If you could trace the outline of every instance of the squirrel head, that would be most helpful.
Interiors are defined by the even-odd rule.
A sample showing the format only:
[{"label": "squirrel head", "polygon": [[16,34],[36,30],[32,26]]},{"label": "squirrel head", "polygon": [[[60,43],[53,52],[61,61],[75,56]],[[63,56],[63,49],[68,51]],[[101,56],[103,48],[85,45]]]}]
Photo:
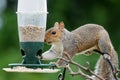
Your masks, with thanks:
[{"label": "squirrel head", "polygon": [[46,31],[45,36],[45,40],[44,41],[49,44],[52,44],[60,41],[62,36],[62,32],[64,31],[64,23],[62,22],[60,22],[60,24],[57,22],[55,22],[54,27],[51,28]]}]

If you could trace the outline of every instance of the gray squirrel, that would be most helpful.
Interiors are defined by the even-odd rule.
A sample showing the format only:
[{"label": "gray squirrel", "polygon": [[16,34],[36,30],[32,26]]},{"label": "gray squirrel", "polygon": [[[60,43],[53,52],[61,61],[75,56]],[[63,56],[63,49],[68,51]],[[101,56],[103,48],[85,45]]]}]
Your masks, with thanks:
[{"label": "gray squirrel", "polygon": [[[106,80],[117,80],[115,79],[114,79],[111,68],[118,68],[118,56],[113,46],[109,37],[109,35],[107,31],[101,26],[96,24],[86,24],[72,31],[71,32],[66,29],[65,30],[65,26],[63,22],[60,22],[60,24],[57,22],[55,22],[54,27],[51,28],[46,31],[45,38],[45,42],[48,44],[52,45],[50,49],[42,54],[41,58],[44,60],[50,60],[55,59],[59,57],[64,57],[62,58],[68,59],[66,55],[63,53],[65,52],[69,54],[71,58],[77,54],[91,54],[93,50],[94,51],[95,51],[101,54],[101,55],[97,63],[95,68],[95,72],[96,74],[101,76],[102,77]],[[56,63],[57,67],[65,67],[68,63],[63,60],[59,59],[58,60]],[[94,76],[93,76],[95,80],[99,80]],[[108,64],[109,62],[110,64],[110,65]]]}]

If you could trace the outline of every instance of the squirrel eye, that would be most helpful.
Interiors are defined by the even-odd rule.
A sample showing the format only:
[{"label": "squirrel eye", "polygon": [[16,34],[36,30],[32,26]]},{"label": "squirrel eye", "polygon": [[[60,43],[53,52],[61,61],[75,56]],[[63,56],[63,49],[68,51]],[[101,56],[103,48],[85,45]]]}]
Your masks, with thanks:
[{"label": "squirrel eye", "polygon": [[51,34],[55,35],[56,33],[54,30]]}]

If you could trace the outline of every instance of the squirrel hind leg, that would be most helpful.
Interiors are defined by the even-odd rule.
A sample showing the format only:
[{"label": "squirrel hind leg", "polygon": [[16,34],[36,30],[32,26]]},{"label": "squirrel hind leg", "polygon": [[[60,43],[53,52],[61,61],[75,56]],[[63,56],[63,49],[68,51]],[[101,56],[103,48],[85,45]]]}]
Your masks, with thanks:
[{"label": "squirrel hind leg", "polygon": [[111,50],[112,52],[111,43],[108,37],[109,36],[102,36],[98,41],[98,49],[100,50],[94,50],[97,52],[101,54],[105,60],[112,60],[112,55]]},{"label": "squirrel hind leg", "polygon": [[113,45],[112,47],[111,43],[108,33],[104,31],[102,31],[98,34],[100,35],[98,41],[98,45],[97,43],[99,53],[103,54],[101,55],[105,54],[109,54],[111,57],[112,54],[111,52],[112,50]]}]

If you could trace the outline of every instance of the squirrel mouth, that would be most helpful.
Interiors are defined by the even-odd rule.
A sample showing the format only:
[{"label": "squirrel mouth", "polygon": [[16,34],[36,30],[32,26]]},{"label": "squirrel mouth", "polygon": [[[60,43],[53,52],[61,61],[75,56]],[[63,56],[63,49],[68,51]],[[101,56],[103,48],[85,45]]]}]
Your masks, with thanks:
[{"label": "squirrel mouth", "polygon": [[53,42],[47,42],[47,44],[51,44]]}]

